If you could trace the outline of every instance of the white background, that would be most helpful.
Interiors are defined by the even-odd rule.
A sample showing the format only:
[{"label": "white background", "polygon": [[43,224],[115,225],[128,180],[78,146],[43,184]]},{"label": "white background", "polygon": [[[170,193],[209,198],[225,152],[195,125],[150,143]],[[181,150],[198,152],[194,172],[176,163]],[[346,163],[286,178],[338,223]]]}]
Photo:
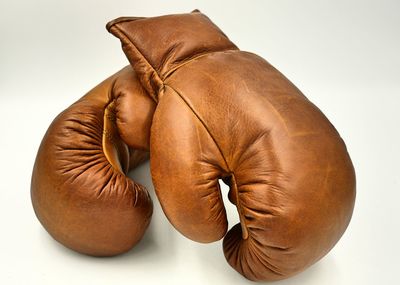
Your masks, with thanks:
[{"label": "white background", "polygon": [[[127,64],[118,40],[109,34],[104,27],[107,21],[122,15],[147,16],[187,12],[197,8],[209,16],[241,49],[255,52],[268,60],[298,86],[327,116],[336,127],[346,142],[357,172],[357,201],[352,221],[346,233],[334,249],[321,261],[300,275],[276,284],[398,284],[400,229],[399,215],[400,185],[399,165],[400,155],[400,2],[384,0],[342,1],[153,1],[46,0],[24,1],[18,0],[0,1],[0,191],[0,284],[251,284],[228,266],[223,255],[221,242],[205,245],[196,243],[184,238],[174,230],[165,218],[154,195],[147,163],[132,176],[147,187],[154,199],[155,211],[149,230],[140,244],[127,254],[112,258],[94,258],[74,253],[52,240],[36,219],[30,203],[30,177],[37,149],[49,124],[57,114],[102,80]],[[234,206],[226,205],[231,227],[237,220]]]}]

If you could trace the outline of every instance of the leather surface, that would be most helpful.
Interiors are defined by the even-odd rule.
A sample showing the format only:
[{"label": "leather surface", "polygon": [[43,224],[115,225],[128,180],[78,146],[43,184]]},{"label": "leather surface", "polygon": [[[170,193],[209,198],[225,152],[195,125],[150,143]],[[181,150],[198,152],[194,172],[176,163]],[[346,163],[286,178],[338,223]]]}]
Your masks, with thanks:
[{"label": "leather surface", "polygon": [[[276,280],[286,278],[302,271],[321,258],[335,245],[349,224],[355,202],[355,173],[344,143],[339,134],[322,112],[303,95],[289,80],[262,58],[252,53],[241,51],[203,14],[196,12],[189,14],[172,15],[150,18],[120,18],[109,23],[106,28],[121,40],[123,49],[144,88],[157,104],[151,127],[150,146],[151,171],[157,195],[165,213],[175,228],[190,239],[201,242],[211,242],[224,238],[223,246],[226,259],[232,267],[247,278],[253,280]],[[218,182],[220,178],[230,186],[229,199],[237,208],[241,223],[234,226],[226,233],[228,225]]]},{"label": "leather surface", "polygon": [[150,125],[155,105],[143,89],[131,67],[128,66],[104,81],[60,114],[52,123],[47,131],[39,148],[32,175],[31,190],[31,198],[36,215],[45,228],[57,241],[70,248],[82,253],[98,256],[106,256],[118,254],[127,251],[141,239],[150,221],[153,207],[146,188],[126,177],[126,172],[148,158],[148,145]]}]

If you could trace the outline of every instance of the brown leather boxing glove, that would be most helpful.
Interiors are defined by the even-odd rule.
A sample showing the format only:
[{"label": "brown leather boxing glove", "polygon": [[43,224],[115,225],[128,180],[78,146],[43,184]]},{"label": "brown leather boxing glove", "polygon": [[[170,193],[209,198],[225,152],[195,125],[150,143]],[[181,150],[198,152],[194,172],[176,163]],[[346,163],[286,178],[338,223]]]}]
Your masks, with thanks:
[{"label": "brown leather boxing glove", "polygon": [[[203,14],[195,12],[190,14],[172,15],[150,18],[118,18],[107,25],[108,30],[122,41],[122,47],[147,92],[158,102],[151,129],[150,147],[152,175],[157,195],[170,222],[184,235],[198,242],[213,242],[225,236],[223,244],[225,256],[232,267],[250,280],[273,280],[282,279],[300,272],[324,256],[336,243],[344,232],[351,218],[355,199],[355,173],[344,143],[335,129],[321,111],[306,98],[289,80],[262,58],[254,54],[241,51]],[[240,223],[227,232],[227,219],[217,179],[223,179],[230,187],[229,197],[238,209]]]},{"label": "brown leather boxing glove", "polygon": [[31,194],[34,210],[39,220],[52,237],[64,245],[78,252],[98,256],[107,256],[114,255],[127,251],[141,239],[151,219],[153,205],[146,188],[126,177],[127,171],[148,158],[148,141],[152,116],[155,106],[153,100],[146,95],[131,67],[128,66],[104,81],[79,100],[64,111],[53,121],[45,135],[39,149],[33,171],[31,186]]}]

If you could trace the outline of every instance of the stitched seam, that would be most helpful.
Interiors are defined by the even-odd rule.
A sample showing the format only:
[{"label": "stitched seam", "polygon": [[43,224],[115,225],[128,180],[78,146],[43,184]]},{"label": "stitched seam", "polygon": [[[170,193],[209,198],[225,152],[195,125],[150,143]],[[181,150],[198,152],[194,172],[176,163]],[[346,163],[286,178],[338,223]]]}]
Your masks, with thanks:
[{"label": "stitched seam", "polygon": [[220,53],[225,53],[235,51],[240,51],[236,48],[233,48],[224,50],[220,51],[217,51],[205,52],[197,55],[179,64],[168,71],[164,77],[163,81],[164,80],[165,80],[175,71],[183,66],[192,62],[198,59],[211,54]]},{"label": "stitched seam", "polygon": [[216,141],[216,140],[207,127],[205,123],[194,109],[184,97],[176,90],[172,87],[168,85],[163,85],[172,89],[191,111],[199,121],[211,138],[216,146],[222,157],[226,167],[230,173],[232,172],[229,167],[227,162],[224,156],[220,147]]}]

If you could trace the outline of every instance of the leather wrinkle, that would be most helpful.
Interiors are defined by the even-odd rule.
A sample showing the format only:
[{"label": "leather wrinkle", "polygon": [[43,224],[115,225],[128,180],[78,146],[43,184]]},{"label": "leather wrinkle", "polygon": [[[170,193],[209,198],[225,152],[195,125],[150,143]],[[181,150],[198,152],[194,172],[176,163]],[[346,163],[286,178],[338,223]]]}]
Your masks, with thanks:
[{"label": "leather wrinkle", "polygon": [[[83,126],[91,131],[85,131],[77,127],[69,126],[65,126],[64,129],[69,131],[78,133],[81,135],[89,137],[92,141],[90,144],[96,144],[93,142],[101,142],[101,145],[96,145],[96,148],[90,147],[73,147],[73,148],[57,145],[58,151],[79,151],[85,153],[82,155],[80,152],[80,156],[85,156],[92,158],[89,162],[85,161],[85,163],[73,164],[69,160],[70,167],[63,170],[62,175],[72,171],[76,173],[71,175],[70,179],[74,182],[91,168],[98,165],[102,161],[106,160],[108,164],[103,164],[96,172],[102,171],[107,168],[105,177],[108,177],[104,187],[101,187],[95,196],[99,198],[106,188],[112,190],[113,186],[114,181],[117,177],[116,173],[123,173],[122,169],[115,168],[108,158],[106,153],[103,139],[99,136],[105,136],[111,143],[115,143],[115,139],[111,132],[105,128],[105,120],[109,120],[115,123],[115,109],[109,107],[113,105],[119,96],[112,96],[116,82],[116,80],[112,80],[112,85],[108,93],[108,101],[105,105],[102,111],[103,113],[103,121],[101,125],[102,131],[94,130],[90,123],[84,123],[78,119],[72,118],[66,119],[69,121],[79,126]],[[73,112],[75,114],[88,116],[90,114],[83,112]],[[119,148],[116,148],[118,155],[120,154]],[[107,114],[107,110],[111,111],[112,114]],[[98,157],[93,157],[96,153]],[[103,155],[99,156],[100,151]],[[86,152],[94,152],[94,154]]]},{"label": "leather wrinkle", "polygon": [[[272,263],[267,260],[267,258],[271,258],[265,254],[262,250],[250,250],[247,252],[249,252],[255,256],[259,261],[261,263],[267,268],[274,273],[281,276],[285,275],[283,273],[279,272],[277,267],[272,265]],[[265,255],[266,259],[258,255],[263,255],[261,254]],[[249,263],[248,261],[247,263]],[[255,274],[254,276],[256,276]]]},{"label": "leather wrinkle", "polygon": [[[110,144],[114,144],[116,143],[115,139],[117,139],[112,135],[111,131],[106,129],[105,122],[107,119],[110,120],[111,124],[115,125],[115,110],[112,109],[114,103],[116,99],[115,98],[111,98],[111,99],[105,107],[103,111],[103,126],[102,124],[103,132],[103,137],[105,136],[112,143]],[[109,158],[108,158],[105,150],[106,148],[104,144],[104,139],[102,139],[102,150],[109,163],[114,170],[120,173],[121,173],[125,174],[123,168],[122,164],[120,169],[116,168],[111,162]],[[115,147],[118,157],[121,155],[119,148]],[[108,112],[110,112],[113,114],[108,114]],[[121,141],[123,144],[122,140]]]},{"label": "leather wrinkle", "polygon": [[232,176],[231,180],[230,191],[232,191],[232,188],[236,196],[236,205],[239,216],[240,222],[242,229],[242,239],[247,240],[250,235],[245,220],[245,216],[242,205],[239,193],[240,194],[237,182],[236,183],[236,178],[233,172],[232,171],[231,178]]},{"label": "leather wrinkle", "polygon": [[[164,56],[161,59],[160,66],[165,66],[168,62],[170,60],[175,56],[177,48],[181,46],[182,46],[183,43],[175,43],[171,45]],[[165,79],[164,77],[163,79]]]},{"label": "leather wrinkle", "polygon": [[[106,189],[112,192],[115,187],[116,181],[120,175],[124,175],[124,171],[113,166],[113,165],[107,157],[103,141],[101,136],[106,136],[111,143],[115,143],[115,139],[111,132],[106,129],[104,121],[107,120],[115,121],[115,108],[110,108],[120,96],[112,96],[111,93],[114,88],[116,82],[115,79],[112,83],[112,87],[108,93],[108,100],[103,109],[103,116],[102,131],[94,129],[94,126],[87,122],[86,123],[74,118],[69,118],[65,120],[89,130],[85,131],[78,127],[66,126],[63,128],[69,132],[75,132],[79,134],[91,138],[87,141],[80,141],[91,145],[90,147],[68,147],[61,145],[56,145],[57,151],[66,152],[70,151],[73,152],[80,151],[79,155],[90,159],[90,161],[83,161],[71,163],[71,159],[59,159],[70,166],[60,171],[63,175],[73,172],[67,180],[71,183],[75,183],[79,177],[83,177],[89,170],[96,166],[101,165],[100,168],[94,171],[98,173],[105,170],[105,174],[106,182],[103,187],[100,187],[96,193],[96,198],[100,198]],[[133,204],[134,208],[136,206],[140,189],[135,188],[140,186],[137,183],[133,183],[132,191],[134,191],[135,197]],[[94,114],[78,111],[73,114],[88,117],[95,117]],[[125,182],[125,189],[130,188],[128,183]],[[110,110],[112,114],[107,115],[106,110]],[[119,155],[120,153],[119,148],[116,148]],[[98,121],[97,117],[92,119]],[[108,163],[101,163],[106,161]]]},{"label": "leather wrinkle", "polygon": [[[56,150],[59,152],[68,152],[72,151],[72,152],[76,151],[87,152],[87,151],[92,152],[94,151],[99,154],[101,153],[101,146],[97,144],[97,149],[94,150],[93,147],[88,148],[83,146],[77,147],[71,147],[60,144],[56,144]],[[57,134],[60,136],[66,137],[69,135],[64,133],[67,129],[68,133],[72,132],[76,132],[82,135],[88,136],[90,137],[91,136],[90,132],[85,132],[76,127],[70,126],[66,126],[68,127],[64,127],[64,132]],[[71,171],[76,170],[76,164],[81,167],[82,166],[86,163],[78,162],[74,161],[74,165],[71,165],[71,161],[69,159],[68,161],[68,165],[66,165],[65,169],[58,169],[61,170],[65,173]],[[73,120],[66,119],[66,123],[71,122],[75,124],[79,124],[79,126],[83,126],[82,122]],[[95,135],[93,139],[93,137],[91,137],[94,141],[98,141],[101,139],[95,137],[99,135]],[[85,127],[89,129],[90,129],[90,127],[86,125]],[[71,155],[67,156],[71,158]],[[66,158],[62,159],[66,161]],[[97,131],[94,132],[97,133]]]},{"label": "leather wrinkle", "polygon": [[104,182],[104,187],[101,187],[99,191],[97,192],[96,197],[99,198],[101,196],[105,189],[110,189],[111,192],[112,190],[112,188],[110,184],[111,184],[113,179],[114,179],[114,174],[116,173],[112,172],[113,173],[109,174],[110,168],[111,170],[110,165],[108,165],[107,174],[107,179],[105,184]]}]

